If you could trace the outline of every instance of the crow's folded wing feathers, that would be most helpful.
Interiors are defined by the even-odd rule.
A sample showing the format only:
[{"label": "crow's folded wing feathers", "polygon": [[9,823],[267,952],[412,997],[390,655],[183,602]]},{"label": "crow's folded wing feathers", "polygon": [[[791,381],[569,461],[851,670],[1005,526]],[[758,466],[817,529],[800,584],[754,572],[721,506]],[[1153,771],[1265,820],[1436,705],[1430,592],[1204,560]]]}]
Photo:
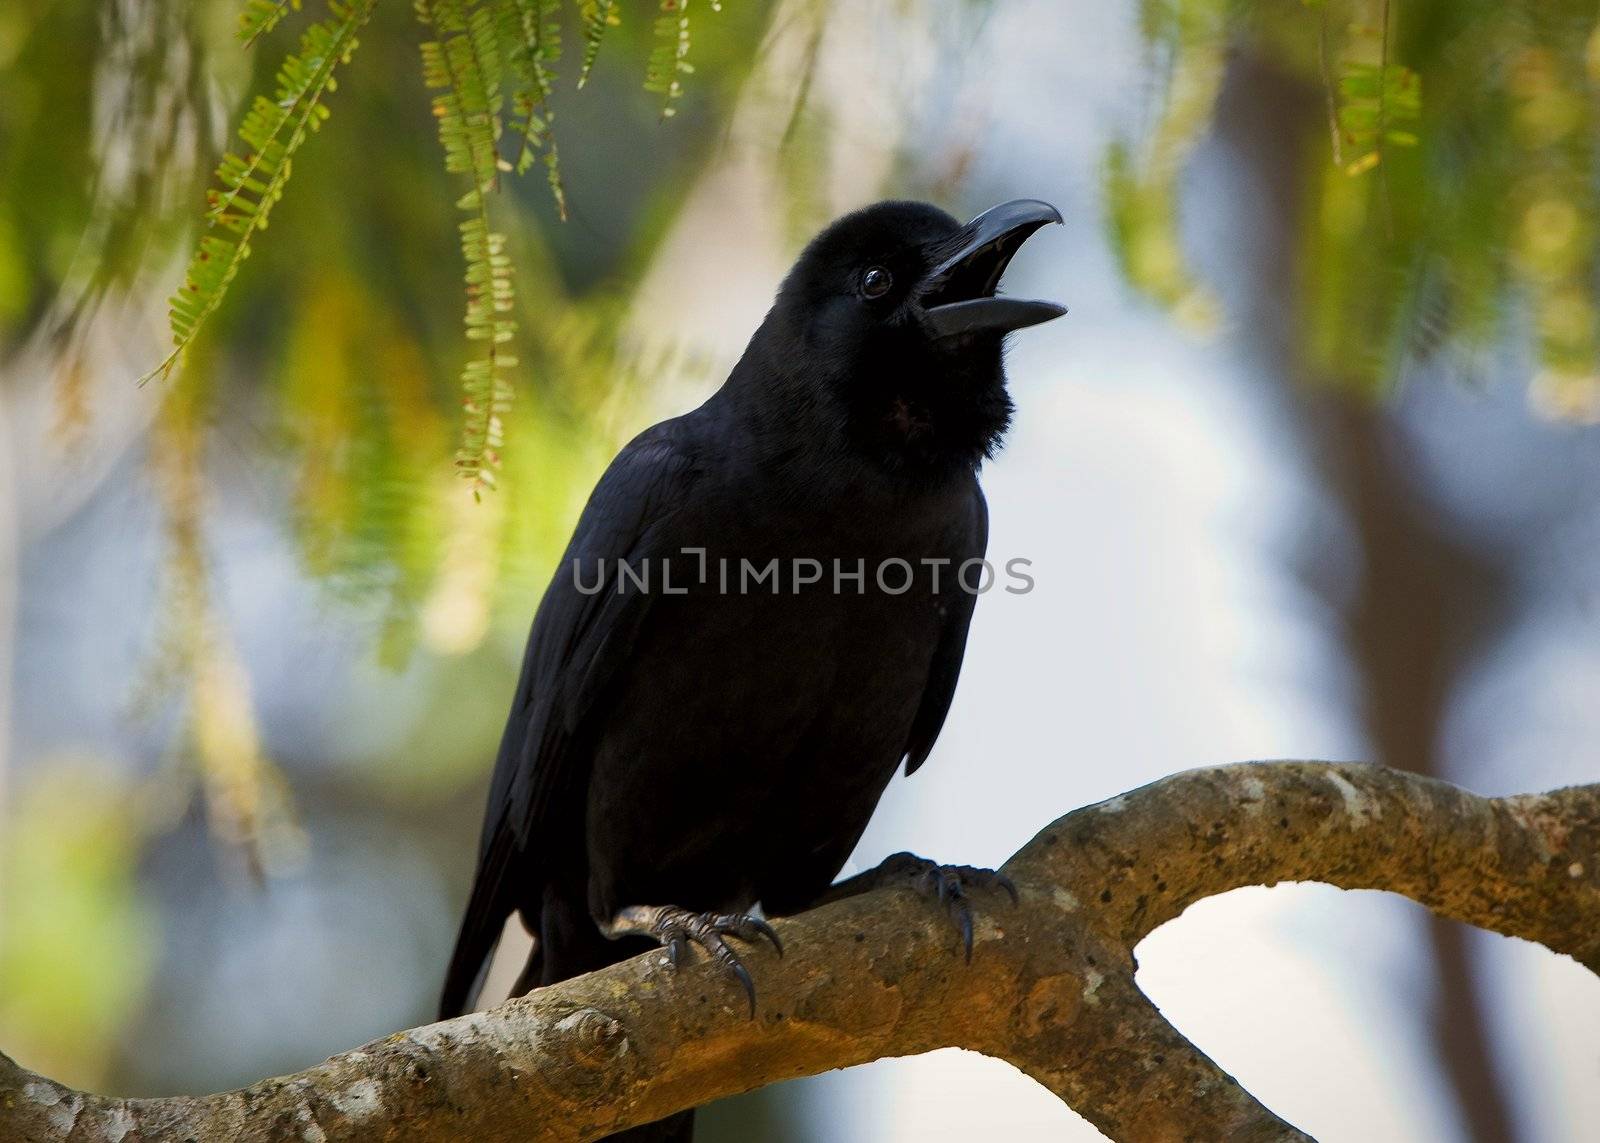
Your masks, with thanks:
[{"label": "crow's folded wing feathers", "polygon": [[[949,598],[943,629],[933,657],[925,690],[912,725],[905,753],[905,773],[909,775],[915,772],[927,758],[942,728],[956,689],[971,620],[977,597],[974,592],[962,590],[959,581],[952,580],[956,589]],[[954,578],[965,560],[983,557],[987,546],[988,516],[986,499],[974,483],[971,521],[965,555],[946,571]]]},{"label": "crow's folded wing feathers", "polygon": [[562,792],[587,783],[587,757],[572,747],[584,718],[626,657],[652,597],[628,584],[619,592],[617,564],[674,555],[693,539],[673,535],[673,520],[689,494],[695,471],[676,422],[668,421],[642,434],[618,455],[595,488],[534,619],[510,717],[503,736],[490,789],[475,881],[447,976],[441,1006],[441,1019],[461,1012],[472,1000],[504,923],[540,875],[529,859]]}]

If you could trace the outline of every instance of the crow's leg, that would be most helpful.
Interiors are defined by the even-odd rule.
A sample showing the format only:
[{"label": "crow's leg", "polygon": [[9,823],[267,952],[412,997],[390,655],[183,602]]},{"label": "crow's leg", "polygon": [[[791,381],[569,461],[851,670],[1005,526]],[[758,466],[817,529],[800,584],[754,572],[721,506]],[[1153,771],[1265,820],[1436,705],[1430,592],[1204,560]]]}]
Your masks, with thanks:
[{"label": "crow's leg", "polygon": [[748,943],[763,938],[770,941],[781,958],[784,950],[776,933],[764,920],[745,913],[697,913],[675,906],[630,906],[620,909],[608,924],[601,926],[602,932],[611,939],[633,936],[645,936],[657,941],[666,949],[670,965],[676,969],[690,943],[699,944],[716,964],[739,981],[748,997],[751,1017],[755,1016],[755,987],[749,972],[724,939],[730,935]]},{"label": "crow's leg", "polygon": [[966,960],[970,963],[973,943],[972,909],[969,894],[973,890],[989,891],[1000,890],[1009,895],[1014,905],[1019,901],[1016,887],[1008,877],[995,870],[969,866],[943,865],[907,852],[901,852],[890,856],[874,868],[833,885],[807,907],[813,907],[849,898],[879,888],[891,886],[908,886],[943,905],[961,932]]}]

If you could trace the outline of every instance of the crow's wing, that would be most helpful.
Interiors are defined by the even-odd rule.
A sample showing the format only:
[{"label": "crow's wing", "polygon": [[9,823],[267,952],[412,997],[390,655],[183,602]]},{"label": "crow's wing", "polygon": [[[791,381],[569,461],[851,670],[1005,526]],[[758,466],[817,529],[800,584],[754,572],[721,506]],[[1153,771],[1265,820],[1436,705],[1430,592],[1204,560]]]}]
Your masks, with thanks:
[{"label": "crow's wing", "polygon": [[537,900],[537,844],[543,832],[573,826],[550,821],[550,809],[563,802],[561,795],[587,786],[589,758],[573,745],[583,717],[625,660],[652,597],[618,575],[619,560],[634,564],[673,555],[692,540],[674,535],[672,524],[694,481],[695,469],[683,447],[681,418],[649,429],[619,453],[595,488],[534,618],[513,706],[501,743],[489,795],[476,876],[441,998],[441,1019],[460,1013],[471,1003],[507,917],[533,891]]},{"label": "crow's wing", "polygon": [[[969,626],[977,598],[976,593],[963,590],[958,581],[948,598],[945,621],[931,664],[923,696],[913,721],[905,752],[905,773],[909,775],[915,772],[927,758],[942,728],[955,692],[963,658]],[[963,561],[982,557],[987,549],[988,515],[986,501],[980,489],[974,484],[970,526],[965,545],[966,553],[949,570],[954,577]]]}]

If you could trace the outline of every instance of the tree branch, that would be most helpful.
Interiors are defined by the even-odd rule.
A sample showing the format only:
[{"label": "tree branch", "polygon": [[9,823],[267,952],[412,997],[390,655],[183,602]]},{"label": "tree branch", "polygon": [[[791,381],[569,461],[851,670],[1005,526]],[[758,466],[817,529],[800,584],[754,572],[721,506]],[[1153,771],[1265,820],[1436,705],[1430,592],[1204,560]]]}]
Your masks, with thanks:
[{"label": "tree branch", "polygon": [[1449,918],[1541,943],[1600,972],[1600,784],[1509,798],[1481,798],[1437,780],[1375,766],[1281,761],[1184,772],[1061,818],[1034,838],[1005,865],[1022,898],[981,902],[970,966],[946,917],[909,890],[880,890],[777,923],[790,956],[754,949],[747,956],[761,991],[758,1018],[750,1021],[739,989],[701,961],[672,973],[661,954],[649,954],[475,1014],[389,1036],[297,1074],[212,1096],[116,1100],[74,1091],[0,1058],[0,1136],[30,1143],[207,1140],[581,1140],[783,1079],[946,1046],[962,1046],[1007,1060],[1043,1084],[1114,1139],[1307,1139],[1271,1114],[1166,1021],[1134,985],[1134,946],[1196,900],[1238,887],[1299,880],[1400,893]]}]

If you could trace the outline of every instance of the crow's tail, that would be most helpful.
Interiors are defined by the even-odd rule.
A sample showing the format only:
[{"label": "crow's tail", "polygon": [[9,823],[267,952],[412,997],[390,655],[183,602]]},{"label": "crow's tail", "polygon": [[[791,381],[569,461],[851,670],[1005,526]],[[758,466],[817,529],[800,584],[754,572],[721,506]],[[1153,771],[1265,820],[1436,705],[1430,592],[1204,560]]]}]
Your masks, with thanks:
[{"label": "crow's tail", "polygon": [[[636,938],[612,941],[603,937],[576,893],[564,893],[554,885],[546,887],[540,911],[540,929],[533,953],[513,989],[514,995],[616,963],[653,947],[653,942]],[[507,917],[517,906],[517,899],[506,888],[507,855],[496,853],[499,836],[491,844],[474,885],[447,974],[440,1004],[440,1019],[448,1019],[469,1009],[476,999]],[[694,1111],[690,1110],[605,1137],[604,1143],[692,1143]]]},{"label": "crow's tail", "polygon": [[515,900],[506,890],[510,852],[499,852],[512,846],[509,836],[501,831],[491,842],[480,864],[446,975],[439,1006],[439,1019],[448,1019],[468,1011],[474,1004],[507,918],[515,908]]}]

